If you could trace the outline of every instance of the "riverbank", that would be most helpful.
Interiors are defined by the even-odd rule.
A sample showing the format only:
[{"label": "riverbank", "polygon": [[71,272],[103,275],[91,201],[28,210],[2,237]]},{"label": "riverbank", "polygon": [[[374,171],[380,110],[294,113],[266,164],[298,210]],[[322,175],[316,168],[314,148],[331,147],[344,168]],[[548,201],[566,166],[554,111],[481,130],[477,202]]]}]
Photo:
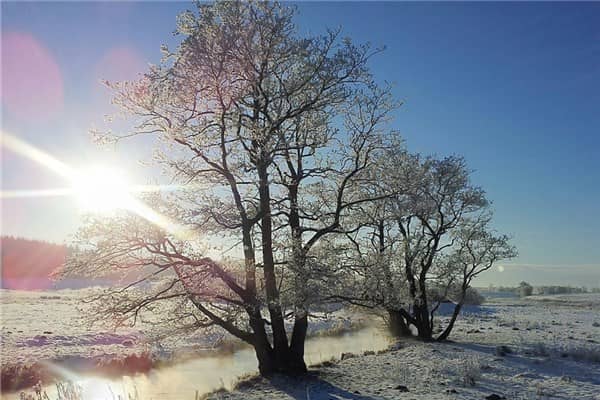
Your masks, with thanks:
[{"label": "riverbank", "polygon": [[[155,327],[142,324],[137,328],[122,329],[115,333],[109,325],[98,323],[92,326],[83,322],[86,315],[93,315],[93,310],[81,300],[93,294],[96,289],[41,291],[40,292],[5,290],[0,291],[0,314],[2,322],[0,333],[0,388],[3,393],[19,391],[31,387],[41,381],[44,386],[55,382],[93,375],[113,383],[123,376],[135,376],[174,366],[192,364],[194,359],[219,359],[228,357],[248,347],[237,339],[223,332],[200,330],[184,337],[179,337],[158,332],[164,337],[160,339],[151,330]],[[371,323],[363,315],[350,313],[341,308],[326,315],[322,313],[312,318],[307,336],[311,337],[328,336],[338,337],[346,333],[360,330]],[[47,311],[49,307],[61,318],[48,318]],[[251,355],[252,362],[248,368],[254,370],[254,359]]]},{"label": "riverbank", "polygon": [[452,342],[440,343],[424,343],[413,340],[400,341],[387,351],[348,356],[322,364],[307,377],[298,379],[277,376],[269,380],[259,377],[241,381],[233,392],[221,390],[206,397],[214,400],[337,399],[370,400],[381,399],[410,399],[421,400],[454,399],[500,399],[537,400],[541,399],[600,400],[600,327],[597,312],[586,307],[577,307],[567,299],[562,299],[563,304],[556,302],[550,307],[544,302],[513,300],[488,305],[477,312],[467,312],[456,327]]},{"label": "riverbank", "polygon": [[524,355],[514,354],[503,357],[496,356],[492,347],[457,344],[434,344],[412,343],[405,347],[380,354],[360,356],[323,365],[307,378],[299,379],[276,377],[270,380],[257,378],[241,383],[234,392],[221,391],[207,397],[211,399],[247,400],[258,399],[352,399],[359,400],[408,398],[421,400],[432,399],[540,399],[544,398],[594,400],[600,399],[596,394],[600,392],[599,369],[592,372],[582,363],[548,359],[532,359]]}]

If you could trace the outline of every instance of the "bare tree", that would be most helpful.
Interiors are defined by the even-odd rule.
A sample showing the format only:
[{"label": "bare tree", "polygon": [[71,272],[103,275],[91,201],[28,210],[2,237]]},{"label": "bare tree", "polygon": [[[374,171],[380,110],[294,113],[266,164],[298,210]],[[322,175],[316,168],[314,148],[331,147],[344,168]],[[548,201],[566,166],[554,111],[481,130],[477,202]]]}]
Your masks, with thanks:
[{"label": "bare tree", "polygon": [[448,337],[464,304],[467,292],[471,285],[472,280],[483,272],[488,270],[499,260],[512,258],[517,255],[516,248],[510,244],[508,236],[495,234],[489,227],[492,218],[491,213],[485,212],[471,220],[465,221],[453,235],[455,239],[454,251],[448,256],[444,277],[446,290],[443,297],[447,297],[447,289],[456,284],[459,288],[454,308],[449,322],[437,339],[444,340]]},{"label": "bare tree", "polygon": [[[135,323],[139,316],[161,310],[160,319],[186,331],[215,325],[255,347],[260,373],[305,373],[304,349],[309,309],[314,300],[316,281],[326,272],[315,250],[325,237],[356,229],[339,223],[353,207],[379,199],[382,195],[359,189],[368,183],[367,174],[386,147],[385,126],[394,105],[387,90],[375,86],[367,68],[367,61],[376,51],[338,38],[338,31],[311,38],[298,37],[292,21],[294,10],[276,3],[256,2],[218,2],[198,5],[197,13],[186,12],[179,16],[177,34],[184,36],[179,48],[172,52],[164,48],[164,60],[137,82],[107,83],[115,92],[114,102],[137,120],[137,126],[130,134],[97,133],[102,141],[117,141],[143,134],[156,136],[160,142],[157,158],[183,190],[144,199],[151,208],[184,230],[130,213],[122,213],[111,219],[93,219],[79,232],[79,252],[68,263],[66,272],[97,274],[116,269],[145,271],[133,284],[107,291],[99,299],[103,317],[115,318],[120,323]],[[231,246],[225,258],[217,261],[203,255],[201,244],[223,242]],[[285,321],[291,319],[294,326],[289,339]],[[169,313],[158,305],[172,304]]]},{"label": "bare tree", "polygon": [[[420,338],[430,341],[433,337],[434,315],[440,306],[440,302],[458,282],[461,294],[450,325],[440,338],[445,339],[450,332],[464,301],[464,296],[472,279],[499,259],[511,257],[514,251],[509,245],[506,236],[497,237],[483,228],[489,221],[488,202],[482,189],[470,183],[469,172],[463,159],[455,156],[439,159],[425,158],[407,153],[397,144],[387,151],[377,168],[383,178],[376,182],[376,191],[389,194],[376,204],[369,204],[356,212],[364,221],[359,231],[348,237],[353,246],[349,246],[348,268],[342,272],[344,285],[334,296],[356,304],[387,310],[388,322],[393,333],[399,335],[411,335],[410,325],[415,327]],[[443,293],[435,301],[430,297],[434,289]]]}]

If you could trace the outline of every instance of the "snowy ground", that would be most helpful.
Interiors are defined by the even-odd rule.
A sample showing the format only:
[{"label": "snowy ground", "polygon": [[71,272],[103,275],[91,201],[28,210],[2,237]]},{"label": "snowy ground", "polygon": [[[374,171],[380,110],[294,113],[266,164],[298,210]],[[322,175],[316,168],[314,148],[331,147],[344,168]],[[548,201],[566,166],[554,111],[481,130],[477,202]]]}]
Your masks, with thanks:
[{"label": "snowy ground", "polygon": [[600,297],[587,295],[549,297],[545,296],[526,300],[507,299],[478,308],[472,306],[460,321],[450,343],[435,343],[427,344],[414,341],[404,341],[391,351],[378,354],[363,355],[329,363],[316,370],[310,378],[297,380],[277,377],[269,381],[258,378],[242,383],[236,392],[221,391],[209,396],[214,399],[312,399],[349,399],[360,400],[383,399],[520,399],[545,399],[600,400],[600,316],[597,305]]},{"label": "snowy ground", "polygon": [[[122,328],[115,332],[109,325],[98,324],[91,326],[84,321],[91,312],[89,306],[82,303],[82,299],[91,295],[94,289],[36,292],[0,290],[0,356],[3,388],[19,389],[32,385],[41,379],[47,382],[56,377],[56,371],[50,370],[49,365],[84,373],[109,372],[114,374],[147,371],[152,365],[178,362],[183,359],[206,355],[214,356],[216,351],[230,351],[238,347],[233,338],[220,332],[199,331],[182,339],[177,337],[166,337],[158,342],[151,327],[142,325],[135,328]],[[309,335],[315,335],[324,332],[341,332],[353,329],[365,322],[355,318],[351,319],[342,311],[332,313],[332,317],[326,320],[318,318],[311,320]]]},{"label": "snowy ground", "polygon": [[[449,343],[423,343],[405,340],[391,351],[378,354],[364,354],[339,361],[342,352],[377,350],[386,347],[385,337],[375,342],[375,336],[352,337],[321,343],[312,356],[322,360],[321,353],[336,355],[336,360],[325,363],[307,379],[293,380],[279,377],[269,381],[258,379],[247,381],[235,392],[215,392],[210,398],[237,399],[350,399],[359,400],[382,399],[483,399],[494,394],[509,399],[600,399],[600,295],[584,295],[534,296],[523,301],[513,298],[492,300],[482,307],[467,307],[459,320]],[[66,291],[42,293],[3,291],[1,298],[1,358],[3,371],[7,365],[21,365],[42,360],[88,360],[92,357],[121,357],[149,350],[144,336],[138,329],[115,333],[101,327],[90,330],[79,318],[86,308],[77,311],[83,291]],[[184,363],[155,370],[150,375],[141,375],[134,386],[145,394],[140,399],[193,399],[196,389],[201,394],[221,386],[230,387],[235,377],[251,371],[255,362],[251,351],[244,357],[244,351],[215,359],[213,366],[204,371],[208,362],[193,361],[187,370]],[[313,321],[313,332],[334,327],[348,327],[351,323],[346,316],[329,322]],[[213,338],[199,335],[186,341],[186,346],[206,346]],[[170,384],[177,379],[179,392]],[[202,376],[209,376],[204,385],[200,383]],[[223,368],[227,370],[231,379],[226,379]]]},{"label": "snowy ground", "polygon": [[0,294],[1,346],[1,357],[2,365],[11,364],[24,364],[39,360],[51,360],[82,357],[87,358],[107,355],[139,352],[144,349],[139,330],[125,330],[118,333],[111,332],[108,327],[96,326],[93,330],[79,318],[87,309],[81,305],[81,297],[90,294],[90,290],[68,290],[41,292],[2,290]]}]

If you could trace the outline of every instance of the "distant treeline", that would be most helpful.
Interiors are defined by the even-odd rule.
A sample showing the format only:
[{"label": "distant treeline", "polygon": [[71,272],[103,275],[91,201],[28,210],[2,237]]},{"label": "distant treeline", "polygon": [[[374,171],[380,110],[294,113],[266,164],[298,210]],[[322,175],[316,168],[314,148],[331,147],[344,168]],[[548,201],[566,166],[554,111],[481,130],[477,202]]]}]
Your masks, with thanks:
[{"label": "distant treeline", "polygon": [[100,276],[95,278],[73,275],[56,281],[51,275],[56,272],[60,272],[68,254],[72,254],[76,247],[43,241],[10,236],[1,236],[1,262],[0,266],[1,274],[0,288],[4,289],[25,290],[66,289],[77,289],[95,286],[109,286],[118,281],[125,283],[139,279],[138,273],[130,274],[123,274],[119,271],[111,275]]},{"label": "distant treeline", "polygon": [[589,290],[585,287],[558,286],[540,286],[534,288],[534,294],[566,294],[581,293],[600,292],[600,288],[593,288]]},{"label": "distant treeline", "polygon": [[526,282],[521,282],[519,286],[514,287],[506,286],[495,286],[491,285],[484,291],[495,292],[506,292],[513,293],[522,297],[532,295],[544,295],[567,294],[594,293],[600,293],[600,288],[593,288],[589,289],[585,287],[565,286],[556,285],[538,286],[533,286]]},{"label": "distant treeline", "polygon": [[0,238],[1,244],[1,282],[2,288],[27,290],[38,289],[46,289],[52,287],[53,282],[50,275],[62,266],[66,258],[68,250],[67,246],[44,241],[27,239],[9,236],[3,236]]}]

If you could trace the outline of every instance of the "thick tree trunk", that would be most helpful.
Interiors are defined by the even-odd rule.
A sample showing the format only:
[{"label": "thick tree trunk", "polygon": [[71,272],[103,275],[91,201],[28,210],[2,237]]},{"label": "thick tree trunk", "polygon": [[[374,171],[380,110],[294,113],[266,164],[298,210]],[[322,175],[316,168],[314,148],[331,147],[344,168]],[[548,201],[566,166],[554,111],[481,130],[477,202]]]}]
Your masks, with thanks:
[{"label": "thick tree trunk", "polygon": [[307,326],[307,317],[297,319],[294,328],[291,345],[289,344],[285,329],[283,313],[281,307],[275,274],[272,239],[272,222],[270,202],[270,193],[267,168],[262,164],[257,167],[260,181],[259,188],[260,207],[262,215],[261,220],[262,257],[268,308],[273,334],[273,342],[272,351],[268,352],[261,351],[261,346],[256,347],[259,364],[259,370],[261,374],[267,376],[273,373],[281,373],[291,375],[304,374],[307,370],[306,365],[303,359],[304,353],[304,344]]},{"label": "thick tree trunk", "polygon": [[304,345],[308,323],[306,314],[302,317],[296,318],[295,322],[290,346],[280,347],[275,347],[270,344],[268,336],[265,331],[262,319],[259,321],[255,314],[250,320],[254,333],[252,342],[258,362],[259,371],[262,376],[269,376],[275,373],[280,373],[288,375],[300,375],[307,372],[307,368],[304,360]]},{"label": "thick tree trunk", "polygon": [[[258,362],[259,371],[262,376],[269,376],[275,373],[280,373],[288,375],[300,375],[307,372],[307,368],[304,360],[304,345],[308,324],[307,315],[297,317],[294,327],[290,346],[280,347],[271,346],[263,325],[258,326],[258,331],[255,331],[252,343],[255,351]],[[254,317],[250,323],[259,325]]]},{"label": "thick tree trunk", "polygon": [[262,248],[263,268],[267,301],[273,334],[273,342],[274,354],[277,359],[277,364],[283,363],[289,350],[283,315],[281,308],[275,272],[272,237],[272,223],[268,174],[266,165],[258,165],[257,167],[259,178],[259,193],[261,216],[261,234]]},{"label": "thick tree trunk", "polygon": [[307,369],[304,360],[304,349],[308,325],[308,313],[304,311],[296,316],[291,340],[290,351],[292,356],[293,368],[299,372],[297,373],[304,373]]},{"label": "thick tree trunk", "polygon": [[295,376],[304,374],[308,371],[302,355],[297,354],[288,349],[289,350],[279,354],[274,350],[270,350],[255,346],[255,350],[259,365],[259,371],[261,375],[267,377],[277,373],[282,374]]},{"label": "thick tree trunk", "polygon": [[414,314],[416,322],[416,327],[418,331],[418,337],[423,340],[428,341],[432,340],[432,325],[429,316],[429,312],[426,301],[421,300],[422,304],[417,305],[419,306],[414,306]]},{"label": "thick tree trunk", "polygon": [[428,341],[432,340],[433,332],[433,326],[428,304],[426,280],[426,272],[429,268],[431,264],[431,255],[429,264],[422,266],[422,270],[419,276],[418,282],[419,286],[415,305],[413,309],[417,322],[418,336],[423,340]]},{"label": "thick tree trunk", "polygon": [[400,311],[394,310],[388,310],[388,321],[389,329],[392,335],[396,337],[402,337],[411,336],[412,333],[405,319],[402,315]]},{"label": "thick tree trunk", "polygon": [[261,341],[254,344],[255,351],[258,362],[258,366],[260,375],[265,376],[269,376],[275,372],[275,362],[272,348],[268,344],[263,341]]},{"label": "thick tree trunk", "polygon": [[298,207],[298,176],[294,174],[294,183],[288,186],[288,190],[290,201],[290,206],[289,223],[293,240],[292,243],[293,249],[292,261],[293,273],[295,273],[296,287],[298,291],[298,297],[296,306],[295,319],[290,345],[291,362],[291,368],[298,374],[305,373],[307,370],[304,360],[304,348],[308,325],[308,312],[305,307],[306,301],[306,277],[303,273],[305,270],[305,264],[304,249],[302,243],[302,237]]}]

